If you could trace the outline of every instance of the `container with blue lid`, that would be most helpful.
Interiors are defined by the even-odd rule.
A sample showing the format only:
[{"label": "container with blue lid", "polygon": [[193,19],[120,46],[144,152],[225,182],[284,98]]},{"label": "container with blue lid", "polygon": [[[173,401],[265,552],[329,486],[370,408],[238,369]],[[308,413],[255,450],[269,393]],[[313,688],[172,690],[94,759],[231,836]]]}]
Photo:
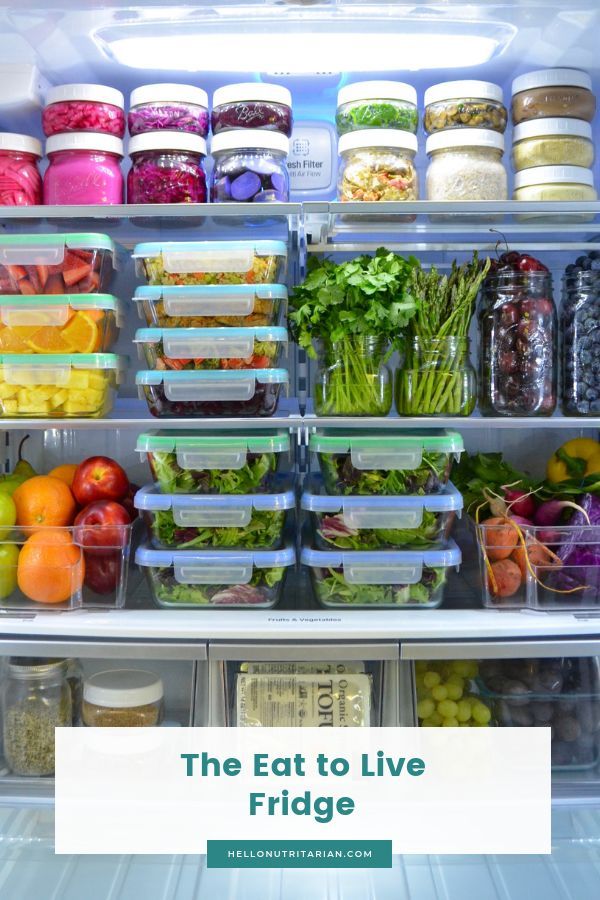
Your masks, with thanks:
[{"label": "container with blue lid", "polygon": [[136,331],[134,341],[138,346],[138,351],[150,368],[170,371],[228,369],[241,370],[270,368],[276,364],[283,347],[287,349],[288,333],[284,327],[239,328],[143,328]]},{"label": "container with blue lid", "polygon": [[164,242],[141,243],[136,246],[132,254],[136,262],[136,271],[139,276],[145,277],[150,285],[208,285],[231,284],[273,284],[284,280],[287,258],[287,247],[283,241],[261,240],[244,241]]},{"label": "container with blue lid", "polygon": [[288,301],[288,289],[282,284],[261,285],[257,284],[218,285],[144,286],[136,289],[133,299],[136,304],[140,318],[145,319],[147,326],[174,327],[257,327],[275,325],[280,319],[282,306]]}]

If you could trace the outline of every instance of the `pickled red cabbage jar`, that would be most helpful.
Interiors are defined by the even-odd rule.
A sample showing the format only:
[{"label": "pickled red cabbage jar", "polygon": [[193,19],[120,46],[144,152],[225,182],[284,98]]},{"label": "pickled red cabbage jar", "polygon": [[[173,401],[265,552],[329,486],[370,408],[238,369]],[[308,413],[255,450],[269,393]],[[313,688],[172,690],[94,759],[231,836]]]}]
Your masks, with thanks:
[{"label": "pickled red cabbage jar", "polygon": [[289,150],[289,139],[283,135],[273,132],[249,129],[218,134],[213,137],[211,147],[214,163],[211,181],[211,202],[260,202],[287,201],[289,197],[289,178],[286,161]]},{"label": "pickled red cabbage jar", "polygon": [[235,129],[261,129],[278,132],[290,138],[292,131],[292,102],[290,90],[277,85],[254,83],[241,83],[218,88],[213,95],[213,107],[211,121],[213,134],[217,134]]},{"label": "pickled red cabbage jar", "polygon": [[123,203],[124,181],[120,166],[123,155],[123,142],[118,138],[103,134],[62,134],[47,138],[46,151],[49,158],[49,165],[45,173],[43,189],[44,205],[110,205]]},{"label": "pickled red cabbage jar", "polygon": [[128,116],[129,133],[133,136],[156,131],[177,131],[190,133],[206,138],[209,128],[208,97],[206,91],[191,85],[162,83],[141,86],[133,91],[130,96],[130,108]]},{"label": "pickled red cabbage jar", "polygon": [[46,97],[46,105],[41,116],[44,133],[47,137],[72,132],[87,132],[100,133],[122,138],[125,132],[124,96],[121,92],[111,87],[92,84],[67,84],[50,89]]},{"label": "pickled red cabbage jar", "polygon": [[160,131],[133,136],[130,141],[129,148],[132,164],[127,181],[127,195],[129,203],[167,203],[206,202],[207,197],[206,180],[203,164],[207,151],[205,139],[200,136],[183,132]]},{"label": "pickled red cabbage jar", "polygon": [[35,138],[24,135],[8,133],[0,133],[0,206],[25,206],[38,205],[42,203],[42,181],[38,169],[38,164],[42,154],[41,142]]}]

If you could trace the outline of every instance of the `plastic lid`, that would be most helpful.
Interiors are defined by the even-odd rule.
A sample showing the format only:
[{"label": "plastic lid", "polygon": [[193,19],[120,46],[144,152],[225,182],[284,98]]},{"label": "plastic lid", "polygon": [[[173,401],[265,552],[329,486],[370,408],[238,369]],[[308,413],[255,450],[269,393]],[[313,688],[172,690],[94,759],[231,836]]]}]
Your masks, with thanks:
[{"label": "plastic lid", "polygon": [[235,285],[195,285],[141,286],[136,289],[133,300],[137,302],[147,300],[158,300],[171,297],[193,299],[212,298],[220,302],[225,302],[232,297],[256,297],[260,299],[287,300],[288,296],[288,289],[284,285],[276,284],[259,285],[255,284],[237,284]]},{"label": "plastic lid", "polygon": [[137,565],[145,567],[153,566],[158,567],[165,567],[184,564],[191,566],[197,565],[208,566],[230,565],[251,566],[259,568],[288,567],[294,564],[296,556],[295,549],[291,544],[279,550],[253,550],[245,551],[241,550],[201,551],[194,550],[172,551],[158,551],[146,546],[139,547],[135,556],[135,561]]},{"label": "plastic lid", "polygon": [[112,295],[106,294],[69,294],[37,295],[27,296],[25,295],[0,295],[0,308],[11,308],[18,312],[40,308],[70,306],[75,309],[85,310],[90,309],[94,310],[115,311],[120,307],[120,301]]},{"label": "plastic lid", "polygon": [[445,149],[467,147],[486,147],[495,149],[503,153],[505,148],[505,142],[504,135],[488,129],[468,128],[459,128],[437,132],[428,137],[426,143],[426,153],[429,155],[437,151]]},{"label": "plastic lid", "polygon": [[418,147],[417,138],[414,134],[397,129],[389,129],[365,129],[345,134],[340,137],[338,143],[338,153],[342,154],[348,151],[366,148],[388,147],[407,150],[416,154]]},{"label": "plastic lid", "polygon": [[171,242],[160,242],[142,243],[135,246],[132,254],[133,258],[140,258],[155,257],[163,253],[176,253],[187,254],[192,253],[209,255],[216,251],[241,251],[252,252],[258,256],[267,256],[271,255],[287,257],[287,247],[283,241],[267,240],[257,240],[241,241]]},{"label": "plastic lid", "polygon": [[197,494],[190,495],[182,494],[166,494],[159,492],[152,484],[142,488],[135,494],[133,502],[136,509],[148,511],[160,511],[181,509],[222,510],[234,508],[249,508],[265,511],[280,511],[295,508],[295,492],[291,489],[268,494],[209,495]]},{"label": "plastic lid", "polygon": [[523,140],[536,137],[552,135],[565,136],[576,136],[592,140],[592,127],[589,122],[577,119],[560,117],[561,118],[550,118],[534,119],[515,126],[513,130],[513,144]]},{"label": "plastic lid", "polygon": [[0,132],[0,151],[8,151],[28,153],[41,158],[43,154],[41,141],[33,137],[20,134],[5,132]]},{"label": "plastic lid", "polygon": [[224,86],[216,90],[213,95],[213,108],[230,103],[260,101],[276,103],[292,107],[292,97],[290,92],[286,87],[264,83],[252,82],[250,83],[242,83]]},{"label": "plastic lid", "polygon": [[376,433],[372,432],[345,434],[323,432],[310,434],[309,446],[311,451],[326,454],[351,453],[353,462],[356,468],[406,469],[417,467],[421,462],[423,452],[458,454],[464,451],[464,443],[461,435],[456,432],[447,431],[419,433],[406,433],[398,434]]},{"label": "plastic lid", "polygon": [[93,249],[110,251],[115,256],[116,248],[113,240],[107,235],[94,233],[57,234],[0,235],[0,248],[6,247],[23,248],[66,246],[71,249]]},{"label": "plastic lid", "polygon": [[86,679],[83,686],[83,700],[97,706],[117,708],[129,708],[147,705],[161,701],[164,693],[162,679],[152,672],[141,670],[117,669],[97,673]]},{"label": "plastic lid", "polygon": [[380,80],[365,81],[347,85],[339,90],[337,100],[338,107],[346,103],[361,100],[398,100],[417,105],[417,92],[413,86],[403,82]]},{"label": "plastic lid", "polygon": [[[460,565],[462,560],[462,554],[454,540],[450,539],[446,548],[442,549],[397,551],[393,550],[383,551],[363,551],[318,550],[308,547],[302,547],[300,561],[304,565],[316,568],[344,568],[354,565],[363,565],[370,568],[378,567],[382,572],[389,568],[406,565],[421,564],[432,567],[454,567]],[[384,580],[380,583],[389,583]]]},{"label": "plastic lid", "polygon": [[248,435],[242,435],[230,432],[222,432],[214,431],[209,434],[190,434],[177,431],[162,430],[148,432],[138,436],[136,451],[141,453],[154,452],[168,452],[180,450],[207,450],[224,448],[228,450],[235,450],[240,447],[251,453],[270,453],[287,452],[290,447],[289,433],[281,431],[273,432],[256,431]]},{"label": "plastic lid", "polygon": [[125,368],[125,358],[109,353],[81,354],[0,354],[0,366],[24,367],[28,366],[35,368],[64,365],[69,365],[75,368],[91,368],[105,370],[117,370]]},{"label": "plastic lid", "polygon": [[144,133],[131,137],[129,143],[129,154],[133,155],[140,152],[155,150],[162,150],[183,151],[204,156],[208,155],[206,140],[200,136],[182,131],[176,131],[160,130],[162,131]]},{"label": "plastic lid", "polygon": [[211,153],[215,154],[238,149],[262,149],[289,154],[289,139],[284,135],[277,132],[258,129],[238,129],[221,133],[214,135],[211,142]]},{"label": "plastic lid", "polygon": [[514,95],[524,91],[540,87],[551,86],[557,86],[576,87],[592,91],[592,80],[588,72],[574,68],[552,68],[532,71],[515,78],[512,83],[512,94]]},{"label": "plastic lid", "polygon": [[45,102],[46,106],[59,102],[70,101],[86,101],[111,104],[124,110],[125,104],[124,95],[118,90],[112,87],[94,84],[86,84],[77,83],[61,85],[52,88],[47,92]]},{"label": "plastic lid", "polygon": [[551,183],[560,184],[580,184],[594,187],[594,178],[592,170],[576,166],[539,166],[516,173],[514,177],[514,190],[524,187]]},{"label": "plastic lid", "polygon": [[266,342],[288,342],[288,332],[283,326],[252,326],[250,327],[197,327],[187,328],[183,327],[171,328],[150,327],[137,329],[133,339],[133,343],[156,343],[160,341],[175,340],[207,340],[215,343],[215,357],[219,356],[218,340],[230,340],[250,338],[255,341]]},{"label": "plastic lid", "polygon": [[171,83],[159,83],[140,86],[131,92],[129,103],[131,108],[138,105],[158,103],[160,102],[175,103],[179,102],[208,108],[208,95],[203,89],[191,85]]},{"label": "plastic lid", "polygon": [[[289,384],[289,374],[287,370],[279,369],[229,370],[215,370],[163,371],[141,370],[136,375],[136,385],[158,385],[164,383],[177,383],[200,384],[204,382],[221,382],[225,384],[235,382],[245,382],[250,376],[255,381],[262,384]],[[21,359],[21,357],[13,355],[12,359]],[[39,361],[39,356],[31,357]]]},{"label": "plastic lid", "polygon": [[97,133],[69,133],[56,135],[48,138],[46,142],[46,153],[49,155],[55,152],[71,150],[82,150],[102,152],[112,154],[120,157],[124,156],[123,141],[115,136]]},{"label": "plastic lid", "polygon": [[301,496],[301,508],[313,512],[325,513],[345,511],[353,509],[370,512],[389,510],[422,509],[436,513],[461,511],[463,507],[463,497],[451,482],[447,483],[442,493],[429,495],[370,496],[364,495],[329,495],[320,492],[323,488],[321,479],[313,476],[309,481],[307,488]]},{"label": "plastic lid", "polygon": [[489,82],[477,80],[457,80],[440,83],[432,86],[424,92],[424,106],[445,100],[476,99],[483,99],[503,103],[503,92],[500,86]]}]

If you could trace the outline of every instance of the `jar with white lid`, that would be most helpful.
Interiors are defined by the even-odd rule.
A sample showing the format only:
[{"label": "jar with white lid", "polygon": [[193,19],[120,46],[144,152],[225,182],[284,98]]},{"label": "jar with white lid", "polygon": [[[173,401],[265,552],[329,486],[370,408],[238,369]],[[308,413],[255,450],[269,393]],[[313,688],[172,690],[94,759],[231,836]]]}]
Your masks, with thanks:
[{"label": "jar with white lid", "polygon": [[363,201],[409,201],[418,199],[418,178],[414,160],[417,150],[417,139],[415,135],[401,130],[380,128],[357,131],[342,135],[338,143],[338,151],[341,158],[338,175],[338,197],[342,202]]},{"label": "jar with white lid", "polygon": [[282,134],[254,129],[217,133],[212,140],[211,147],[214,163],[211,179],[211,201],[216,203],[225,202],[287,202],[289,198],[289,177],[287,167],[287,157],[289,150],[289,139]]},{"label": "jar with white lid", "polygon": [[280,133],[289,138],[292,132],[292,100],[290,91],[282,86],[258,83],[240,83],[219,88],[214,93],[211,119],[212,131],[214,135],[234,129],[263,129]]},{"label": "jar with white lid", "polygon": [[118,138],[104,134],[61,134],[48,138],[46,145],[46,152],[49,158],[49,165],[45,173],[43,187],[44,205],[107,205],[123,203],[124,181],[120,166],[123,155],[123,142]]},{"label": "jar with white lid", "polygon": [[501,201],[507,199],[507,176],[502,160],[504,149],[504,135],[488,129],[464,128],[438,132],[427,138],[426,151],[430,160],[426,177],[426,187],[427,201]]},{"label": "jar with white lid", "polygon": [[150,132],[167,130],[185,132],[206,138],[209,128],[208,95],[204,90],[195,86],[181,84],[162,83],[141,86],[131,92],[128,118],[129,133],[133,136]]},{"label": "jar with white lid", "polygon": [[[574,166],[539,166],[516,173],[514,181],[513,199],[517,201],[595,201],[598,197],[594,185],[593,173],[590,169]],[[553,222],[585,222],[593,220],[593,213],[538,213],[519,213],[518,220],[523,221],[541,220]]]},{"label": "jar with white lid", "polygon": [[25,206],[40,205],[42,201],[42,181],[38,167],[42,154],[41,142],[35,138],[25,135],[9,133],[0,133],[0,206]]},{"label": "jar with white lid", "polygon": [[513,131],[513,147],[512,151],[513,165],[516,172],[538,166],[566,165],[590,168],[594,160],[594,149],[591,124],[585,121],[571,118],[547,118],[528,121],[516,126]]},{"label": "jar with white lid", "polygon": [[512,117],[514,126],[533,119],[544,118],[568,117],[592,122],[596,107],[596,99],[592,91],[592,80],[587,72],[572,68],[556,68],[539,70],[521,75],[512,81]]},{"label": "jar with white lid", "polygon": [[127,201],[132,204],[159,203],[204,203],[207,199],[206,177],[203,164],[207,153],[206,140],[200,136],[182,131],[158,131],[135,135],[130,139],[129,148],[132,165],[127,177]]},{"label": "jar with white lid", "polygon": [[491,130],[503,134],[507,124],[507,111],[504,105],[502,87],[493,83],[476,80],[460,80],[440,83],[427,89],[424,96],[425,113],[424,118],[424,129],[429,135],[447,129],[462,128],[474,128]]},{"label": "jar with white lid", "polygon": [[338,92],[336,118],[337,131],[340,136],[357,130],[377,128],[397,129],[416,134],[418,125],[417,91],[409,84],[393,81],[366,81],[345,86]]},{"label": "jar with white lid", "polygon": [[96,673],[85,680],[83,688],[82,719],[85,726],[92,727],[152,727],[160,725],[163,717],[163,699],[164,693],[162,680],[152,672],[134,669],[116,669]]},{"label": "jar with white lid", "polygon": [[113,87],[93,84],[68,84],[51,88],[46,95],[46,104],[42,114],[42,126],[46,137],[73,132],[88,132],[101,133],[122,138],[125,132],[124,95]]}]

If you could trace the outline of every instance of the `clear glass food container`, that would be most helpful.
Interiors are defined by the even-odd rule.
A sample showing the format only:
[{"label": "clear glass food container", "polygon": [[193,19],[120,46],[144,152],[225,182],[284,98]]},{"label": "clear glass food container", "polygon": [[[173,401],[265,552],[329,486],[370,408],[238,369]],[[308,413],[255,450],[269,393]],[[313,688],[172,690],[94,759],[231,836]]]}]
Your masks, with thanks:
[{"label": "clear glass food container", "polygon": [[546,271],[510,271],[505,273],[488,275],[482,287],[479,312],[480,341],[479,402],[482,415],[501,416],[551,416],[555,409],[557,390],[557,316],[553,298],[551,275]]},{"label": "clear glass food container", "polygon": [[413,86],[401,82],[389,81],[369,81],[347,85],[338,91],[336,118],[337,133],[341,135],[358,130],[376,128],[397,129],[416,134],[418,123],[417,92]]},{"label": "clear glass food container", "polygon": [[550,118],[529,121],[515,127],[513,131],[513,147],[512,152],[513,166],[516,172],[538,166],[571,165],[587,168],[592,166],[594,159],[594,148],[591,125],[587,122],[571,118]]},{"label": "clear glass food container", "polygon": [[42,123],[44,134],[48,137],[72,132],[99,133],[123,138],[125,131],[124,97],[121,92],[111,87],[93,84],[67,84],[51,88],[46,95],[46,104],[42,114]]},{"label": "clear glass food container", "polygon": [[204,203],[208,199],[204,163],[207,154],[206,141],[200,136],[182,131],[162,131],[136,134],[129,142],[129,152],[132,164],[127,177],[127,202],[132,204],[183,203]]},{"label": "clear glass food container", "polygon": [[124,154],[122,141],[115,136],[95,134],[60,134],[47,139],[46,148],[49,164],[44,176],[43,187],[44,205],[105,205],[122,204],[124,200],[124,180],[120,165]]},{"label": "clear glass food container", "polygon": [[395,377],[395,401],[398,414],[416,417],[423,416],[470,416],[476,404],[476,374],[470,360],[470,341],[463,337],[449,337],[441,339],[423,339],[415,337],[407,348],[403,364],[397,369]]},{"label": "clear glass food container", "polygon": [[131,92],[129,105],[128,124],[130,136],[166,130],[198,135],[203,138],[207,137],[209,129],[208,96],[206,92],[198,87],[190,85],[165,83],[142,85]]},{"label": "clear glass food container", "polygon": [[512,84],[512,117],[514,126],[533,119],[545,118],[568,117],[592,122],[595,113],[596,105],[595,96],[592,92],[592,81],[589,73],[573,68],[560,68],[537,70],[517,77]]},{"label": "clear glass food container", "polygon": [[[515,173],[513,199],[517,201],[575,201],[595,201],[597,197],[592,170],[576,166],[566,165],[564,166],[538,166]],[[594,213],[558,213],[532,212],[517,214],[516,219],[523,222],[532,221],[541,221],[549,223],[568,223],[593,221]]]},{"label": "clear glass food container", "polygon": [[292,135],[292,99],[290,91],[286,88],[276,85],[253,82],[229,85],[218,89],[214,92],[211,122],[214,136],[226,131],[242,129],[258,129],[278,132],[287,137]]},{"label": "clear glass food container", "polygon": [[273,485],[275,492],[267,494],[209,495],[194,494],[190,495],[160,493],[153,485],[146,486],[135,494],[134,505],[141,513],[148,527],[152,546],[158,549],[189,550],[209,548],[220,549],[277,549],[283,545],[283,530],[287,511],[295,508],[295,494],[283,481]]},{"label": "clear glass food container", "polygon": [[254,129],[232,131],[215,135],[211,143],[211,152],[215,161],[211,176],[211,202],[217,203],[224,202],[286,202],[289,198],[289,176],[287,168],[287,158],[289,151],[289,139],[282,134]]},{"label": "clear glass food container", "polygon": [[135,669],[115,669],[96,673],[85,680],[83,687],[82,720],[86,727],[155,727],[161,724],[163,717],[163,702],[164,693],[162,680],[152,672]]},{"label": "clear glass food container", "polygon": [[21,776],[54,776],[55,764],[55,727],[71,727],[73,719],[72,696],[67,676],[67,660],[12,657],[8,661],[5,672],[2,699],[4,756],[12,773]]},{"label": "clear glass food container", "polygon": [[413,134],[389,128],[378,128],[357,131],[342,135],[338,143],[338,151],[341,158],[338,173],[338,199],[343,202],[360,201],[401,201],[418,199],[418,178],[414,160],[417,149],[417,137]]},{"label": "clear glass food container", "polygon": [[140,358],[145,360],[147,366],[153,369],[178,371],[191,370],[236,370],[265,369],[275,367],[282,353],[287,351],[288,335],[285,328],[276,326],[253,328],[184,328],[162,329],[152,328],[138,329],[133,340],[137,345]]},{"label": "clear glass food container", "polygon": [[136,450],[147,458],[153,479],[161,492],[173,494],[246,494],[267,492],[277,471],[290,464],[290,438],[287,432],[279,431],[275,432],[257,431],[247,435],[214,431],[209,434],[171,431],[159,431],[142,434],[138,438]]},{"label": "clear glass food container", "polygon": [[19,134],[0,132],[0,206],[30,206],[42,204],[42,181],[39,171],[39,163],[43,154],[41,142],[35,138]]},{"label": "clear glass food container", "polygon": [[507,111],[504,105],[502,88],[498,85],[489,82],[474,80],[442,82],[427,89],[424,96],[425,113],[424,118],[424,128],[427,134],[431,134],[448,129],[461,128],[470,128],[487,129],[503,134],[507,124]]},{"label": "clear glass food container", "polygon": [[140,548],[136,555],[136,563],[146,571],[154,602],[159,608],[178,609],[268,609],[277,606],[280,601],[286,572],[294,565],[296,556],[294,546],[290,544],[280,550],[232,551],[160,551],[145,547]]},{"label": "clear glass food container", "polygon": [[[527,540],[527,551],[531,565],[527,580],[527,604],[530,608],[547,611],[584,611],[597,612],[600,606],[600,527],[596,524],[557,525],[551,529],[538,527],[528,529]],[[582,500],[582,507],[586,509],[586,501]]]},{"label": "clear glass food container", "polygon": [[108,413],[112,407],[123,368],[121,358],[110,353],[76,354],[0,354],[0,418],[82,418],[99,417]]},{"label": "clear glass food container", "polygon": [[392,406],[392,376],[386,361],[390,354],[386,339],[371,335],[349,335],[342,340],[329,343],[323,342],[319,349],[319,359],[314,391],[315,410],[319,415],[387,416]]},{"label": "clear glass food container", "polygon": [[0,295],[56,295],[106,292],[118,265],[116,246],[110,237],[102,234],[83,233],[79,234],[18,234],[0,236]]},{"label": "clear glass food container", "polygon": [[442,492],[449,479],[453,461],[459,459],[464,447],[462,437],[456,432],[444,431],[392,434],[380,431],[362,431],[342,433],[328,430],[310,435],[309,448],[316,456],[325,487],[329,494],[344,495],[351,494],[368,495],[436,494]]},{"label": "clear glass food container", "polygon": [[414,698],[416,710],[416,724],[421,727],[489,727],[492,717],[490,707],[485,698],[480,695],[476,682],[480,664],[474,660],[454,660],[430,661],[419,660],[415,662],[414,687]]},{"label": "clear glass food container", "polygon": [[24,299],[22,295],[0,295],[0,353],[43,353],[93,353],[109,351],[117,338],[122,322],[122,308],[117,298],[106,294],[67,294],[50,296],[34,296]]},{"label": "clear glass food container", "polygon": [[488,129],[464,128],[440,131],[427,138],[426,151],[430,159],[426,176],[426,198],[431,201],[481,201],[504,200],[508,199],[507,174],[502,161],[505,143],[503,134]]},{"label": "clear glass food container", "polygon": [[237,241],[181,242],[159,242],[138,244],[133,251],[133,257],[136,261],[136,274],[147,279],[149,285],[212,285],[273,284],[285,280],[287,248],[283,241],[258,240]]},{"label": "clear glass food container", "polygon": [[181,286],[146,286],[137,288],[133,299],[136,304],[140,318],[145,319],[147,325],[168,328],[184,327],[199,328],[230,327],[264,327],[275,325],[280,319],[280,310],[287,304],[288,292],[284,285],[185,285]]},{"label": "clear glass food container", "polygon": [[597,251],[592,251],[591,255],[578,259],[590,268],[584,270],[575,265],[568,266],[563,279],[563,299],[561,309],[562,382],[561,386],[562,410],[565,415],[596,415],[600,413],[600,271],[596,257]]}]

